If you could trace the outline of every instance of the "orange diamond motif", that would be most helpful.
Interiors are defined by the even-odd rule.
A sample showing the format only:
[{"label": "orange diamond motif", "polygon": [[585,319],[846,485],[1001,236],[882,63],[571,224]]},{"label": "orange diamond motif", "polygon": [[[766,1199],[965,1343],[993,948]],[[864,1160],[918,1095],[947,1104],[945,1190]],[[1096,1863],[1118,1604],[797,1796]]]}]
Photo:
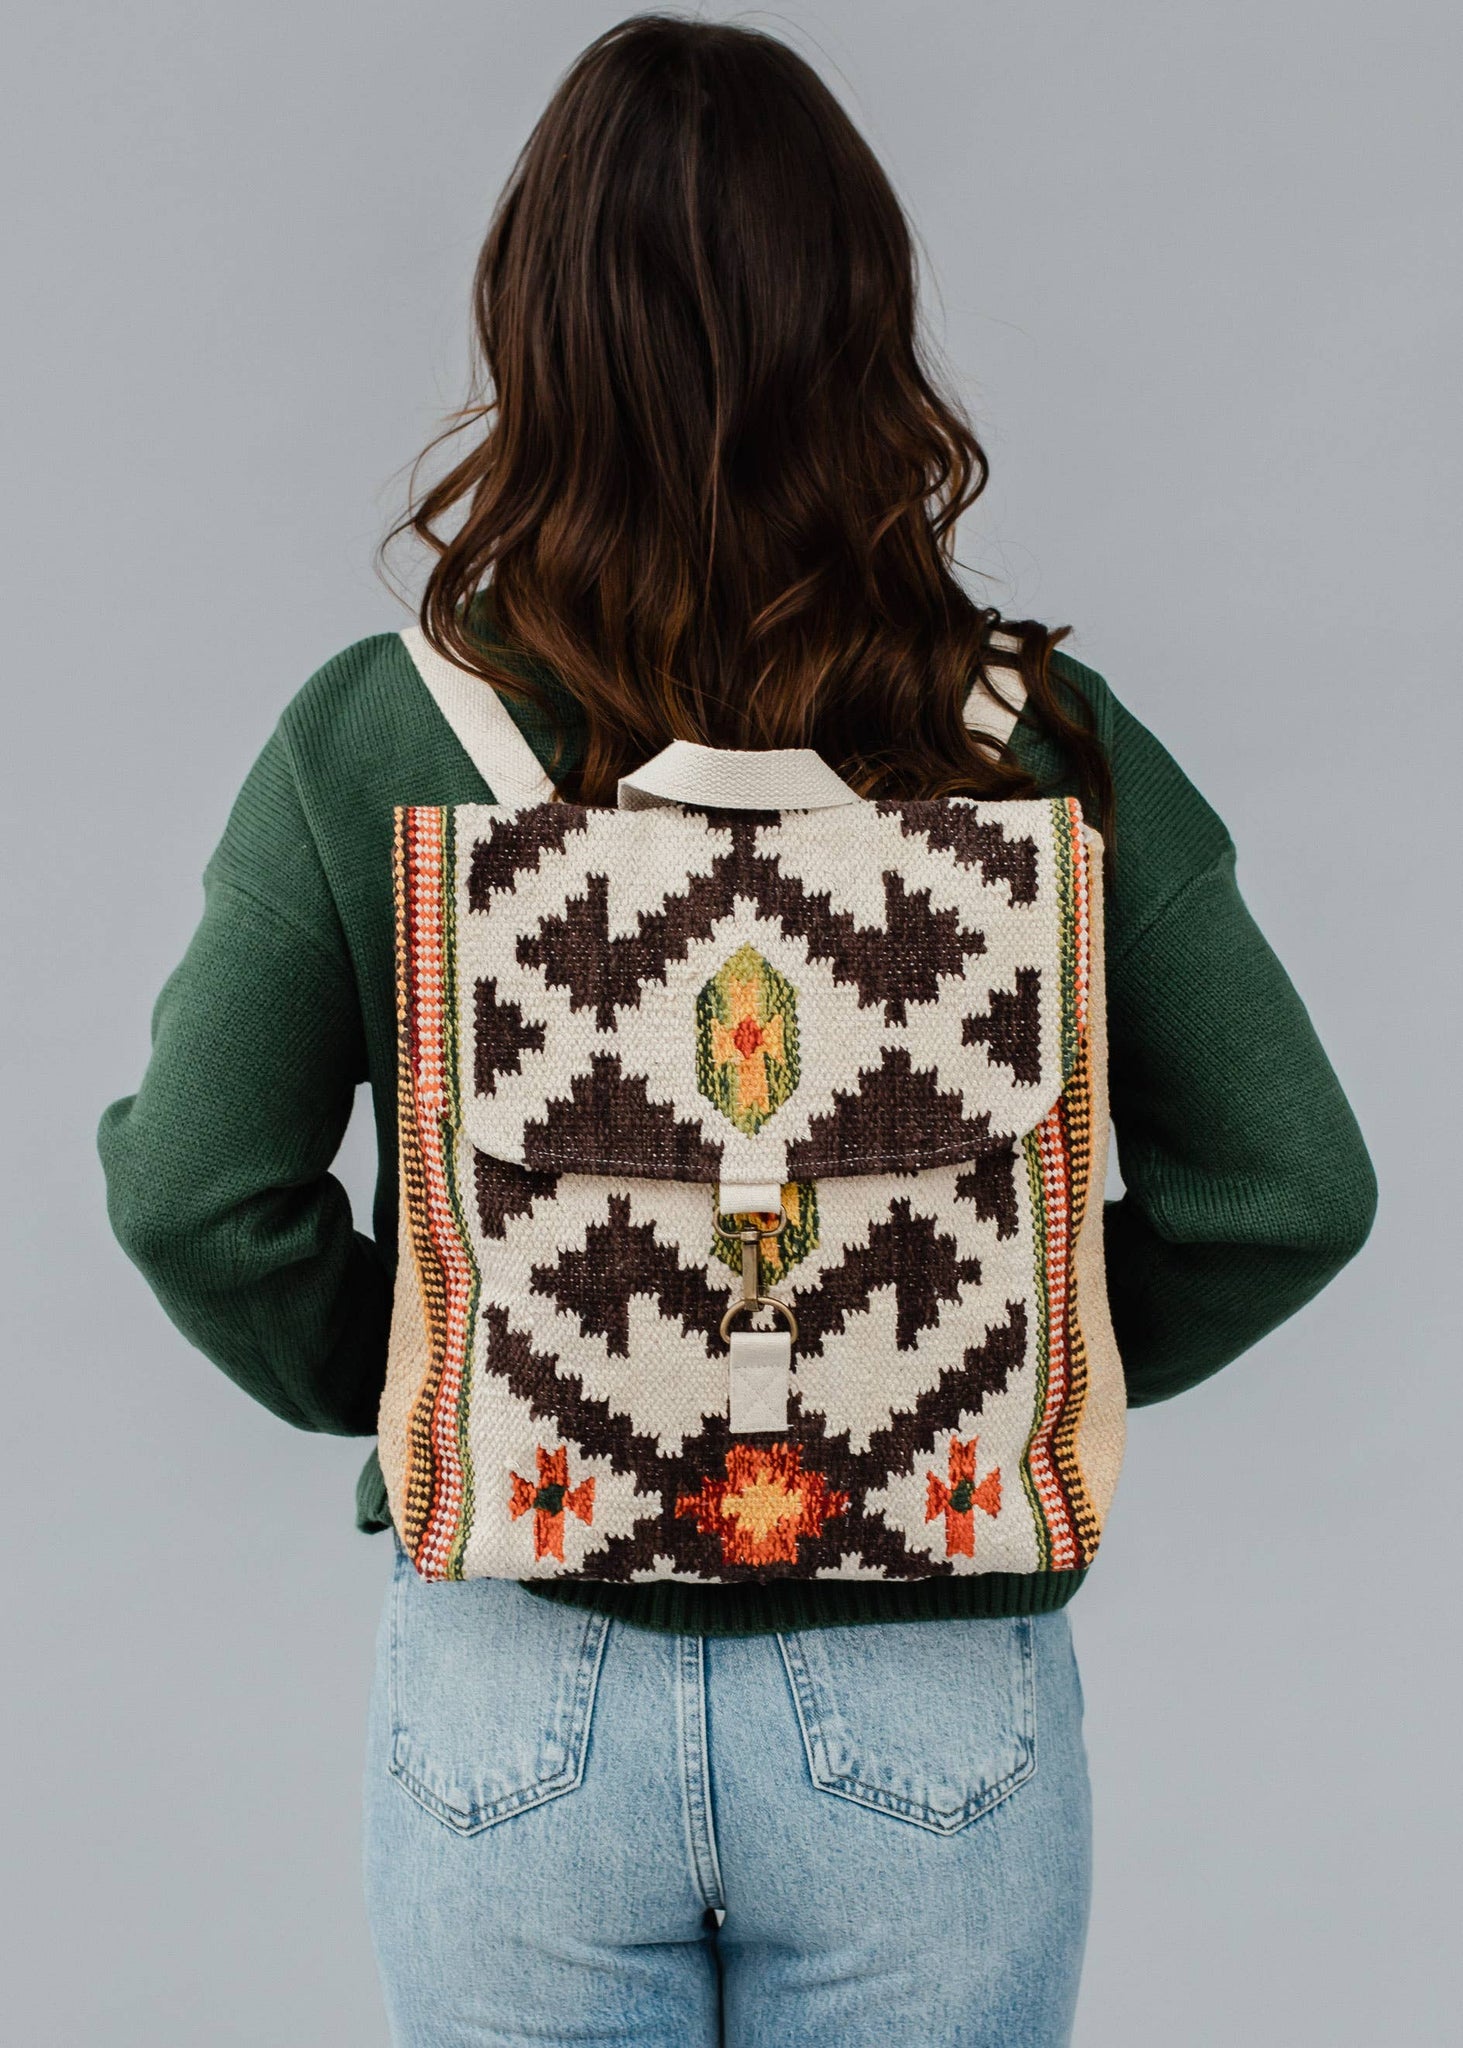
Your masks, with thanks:
[{"label": "orange diamond motif", "polygon": [[592,1524],[595,1482],[592,1475],[575,1487],[568,1486],[568,1446],[561,1444],[551,1453],[540,1446],[536,1449],[537,1483],[511,1472],[510,1514],[515,1520],[532,1510],[534,1517],[534,1559],[550,1556],[564,1562],[564,1518],[566,1510],[586,1524]]},{"label": "orange diamond motif", "polygon": [[841,1514],[848,1505],[848,1494],[829,1489],[821,1473],[802,1471],[800,1448],[783,1443],[765,1449],[737,1443],[725,1455],[725,1479],[704,1478],[699,1492],[677,1498],[676,1514],[694,1516],[700,1532],[719,1537],[725,1562],[746,1565],[797,1562],[799,1537],[819,1538],[827,1520]]},{"label": "orange diamond motif", "polygon": [[974,1437],[966,1443],[951,1439],[948,1456],[948,1483],[932,1472],[927,1473],[927,1522],[944,1513],[947,1556],[974,1556],[975,1509],[994,1518],[1001,1507],[1001,1477],[997,1467],[977,1484],[975,1478],[978,1439]]}]

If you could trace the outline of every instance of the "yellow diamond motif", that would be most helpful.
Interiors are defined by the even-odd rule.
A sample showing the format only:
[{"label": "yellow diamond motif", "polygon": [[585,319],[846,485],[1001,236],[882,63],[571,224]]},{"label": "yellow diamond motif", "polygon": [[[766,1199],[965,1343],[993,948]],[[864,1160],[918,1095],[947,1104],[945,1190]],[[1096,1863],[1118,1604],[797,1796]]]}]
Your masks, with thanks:
[{"label": "yellow diamond motif", "polygon": [[701,1092],[743,1133],[751,1136],[785,1103],[799,1083],[797,996],[793,985],[749,944],[741,947],[701,989],[696,1002],[697,1048],[697,1082]]}]

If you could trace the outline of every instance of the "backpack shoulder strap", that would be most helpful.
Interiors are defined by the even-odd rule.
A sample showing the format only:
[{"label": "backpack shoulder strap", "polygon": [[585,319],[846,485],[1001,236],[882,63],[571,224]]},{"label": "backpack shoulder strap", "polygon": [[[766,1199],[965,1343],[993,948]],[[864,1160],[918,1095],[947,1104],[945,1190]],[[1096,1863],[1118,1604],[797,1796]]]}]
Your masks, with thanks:
[{"label": "backpack shoulder strap", "polygon": [[553,797],[555,786],[495,690],[480,677],[447,660],[430,644],[419,626],[403,630],[400,636],[422,681],[497,803],[518,806],[546,802]]},{"label": "backpack shoulder strap", "polygon": [[[1019,668],[991,662],[985,672],[994,684],[994,690],[985,688],[978,682],[967,696],[963,721],[972,732],[989,736],[1003,743],[1008,742],[1025,702],[1026,690]],[[995,652],[1016,653],[1020,647],[1014,636],[997,632],[991,635],[989,645]]]},{"label": "backpack shoulder strap", "polygon": [[[499,804],[523,805],[550,800],[555,787],[497,693],[478,676],[448,661],[427,640],[419,625],[402,630],[401,638],[428,692]],[[967,698],[964,715],[966,726],[1003,742],[1009,740],[1026,698],[1018,669],[991,663],[987,671],[1004,701],[977,683]],[[1015,652],[1016,641],[998,633],[990,641],[994,650]]]}]

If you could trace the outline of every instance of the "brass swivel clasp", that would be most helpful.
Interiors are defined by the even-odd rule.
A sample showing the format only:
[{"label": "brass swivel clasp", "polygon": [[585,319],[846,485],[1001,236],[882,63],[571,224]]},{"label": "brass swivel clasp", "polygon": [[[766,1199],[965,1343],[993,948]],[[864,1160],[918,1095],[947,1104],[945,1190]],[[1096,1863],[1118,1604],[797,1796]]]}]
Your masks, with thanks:
[{"label": "brass swivel clasp", "polygon": [[778,1297],[761,1292],[761,1240],[765,1237],[780,1237],[788,1222],[785,1215],[760,1220],[755,1217],[744,1218],[738,1229],[726,1229],[720,1211],[714,1216],[715,1233],[724,1240],[739,1239],[741,1246],[742,1295],[731,1303],[721,1320],[720,1333],[723,1341],[729,1341],[733,1323],[740,1314],[754,1314],[760,1308],[770,1308],[784,1318],[792,1341],[797,1341],[798,1325],[792,1309]]}]

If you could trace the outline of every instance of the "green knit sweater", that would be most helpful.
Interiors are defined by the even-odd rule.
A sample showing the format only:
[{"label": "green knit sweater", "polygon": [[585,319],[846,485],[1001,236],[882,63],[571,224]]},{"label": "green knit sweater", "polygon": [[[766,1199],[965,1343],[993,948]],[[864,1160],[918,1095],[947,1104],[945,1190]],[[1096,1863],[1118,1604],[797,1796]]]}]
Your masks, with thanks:
[{"label": "green knit sweater", "polygon": [[[391,858],[393,805],[492,801],[395,634],[355,644],[319,671],[289,705],[249,775],[205,875],[204,918],[155,1006],[152,1056],[139,1091],[106,1110],[99,1133],[113,1227],[178,1328],[245,1390],[298,1428],[371,1436],[385,1373],[397,1228],[395,1001]],[[1309,1300],[1364,1242],[1375,1208],[1375,1180],[1357,1125],[1298,996],[1239,895],[1227,830],[1168,754],[1093,672],[1058,655],[1061,674],[1087,696],[1114,775],[1118,861],[1106,913],[1111,1107],[1126,1193],[1104,1212],[1111,1308],[1131,1404],[1160,1401],[1211,1375]],[[994,1573],[905,1583],[786,1581],[765,1585],[535,1583],[535,1593],[587,1603],[650,1626],[721,1634],[838,1621],[995,1612],[1030,1601],[1031,1587]],[[371,1237],[355,1231],[346,1193],[330,1173],[360,1081],[371,1084],[380,1159]],[[1051,740],[1023,720],[1012,750],[1056,794],[1073,788]],[[379,1530],[390,1521],[374,1452],[357,1487],[358,1526]],[[509,706],[546,763],[556,734],[542,716]],[[571,759],[578,736],[573,702],[554,693]],[[1069,1598],[1081,1574],[1052,1574],[1047,1601]]]}]

